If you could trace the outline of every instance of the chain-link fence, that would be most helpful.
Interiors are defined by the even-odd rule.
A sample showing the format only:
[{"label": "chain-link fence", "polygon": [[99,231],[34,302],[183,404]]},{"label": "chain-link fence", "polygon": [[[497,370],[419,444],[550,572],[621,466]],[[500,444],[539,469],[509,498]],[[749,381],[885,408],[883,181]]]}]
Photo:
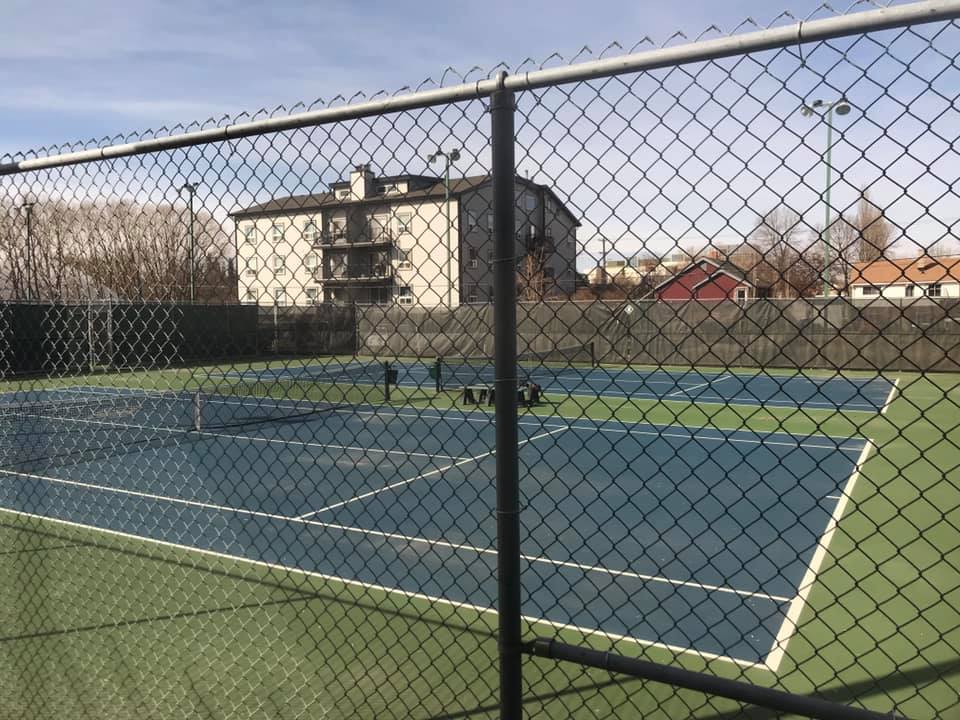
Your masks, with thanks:
[{"label": "chain-link fence", "polygon": [[960,703],[960,250],[957,243],[960,100],[960,2],[928,2],[708,35],[691,42],[521,66],[343,104],[180,128],[173,135],[114,138],[9,157],[0,166],[0,401],[3,405],[0,482],[0,718],[650,717],[951,717]]}]

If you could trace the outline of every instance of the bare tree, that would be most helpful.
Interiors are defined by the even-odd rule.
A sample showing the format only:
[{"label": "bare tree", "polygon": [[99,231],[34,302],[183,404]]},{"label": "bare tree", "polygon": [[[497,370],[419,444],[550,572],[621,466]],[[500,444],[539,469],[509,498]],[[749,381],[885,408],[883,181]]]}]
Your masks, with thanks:
[{"label": "bare tree", "polygon": [[[54,199],[35,203],[32,210],[30,240],[30,293],[26,292],[27,240],[23,210],[9,203],[0,206],[0,256],[3,290],[11,296],[56,300],[101,297],[148,301],[179,301],[189,297],[190,260],[187,219],[181,208],[166,204],[147,204],[123,201],[105,203],[70,203]],[[232,243],[224,228],[203,210],[196,214],[194,228],[197,244],[195,259],[197,297],[202,300],[220,302],[236,300],[236,282]]]},{"label": "bare tree", "polygon": [[860,262],[861,242],[861,236],[852,218],[841,215],[832,222],[827,234],[821,227],[818,233],[828,247],[829,266],[827,268],[827,277],[830,284],[840,296],[848,296],[851,282],[855,279],[855,263]]},{"label": "bare tree", "polygon": [[820,271],[823,261],[822,255],[810,245],[801,217],[792,209],[784,205],[779,205],[758,219],[758,224],[748,241],[754,260],[751,266],[743,267],[756,287],[767,289],[771,297],[784,298],[815,295],[820,291]]},{"label": "bare tree", "polygon": [[887,257],[895,239],[892,225],[885,218],[882,210],[870,200],[868,190],[862,190],[853,223],[859,235],[859,261],[872,261]]}]

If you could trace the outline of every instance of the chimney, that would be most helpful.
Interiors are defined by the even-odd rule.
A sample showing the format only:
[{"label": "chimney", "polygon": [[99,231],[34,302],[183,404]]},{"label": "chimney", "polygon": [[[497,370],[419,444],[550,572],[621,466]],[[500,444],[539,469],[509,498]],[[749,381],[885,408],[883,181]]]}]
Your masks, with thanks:
[{"label": "chimney", "polygon": [[374,194],[374,177],[369,164],[362,164],[356,166],[350,174],[350,187],[352,199],[357,200],[362,200]]}]

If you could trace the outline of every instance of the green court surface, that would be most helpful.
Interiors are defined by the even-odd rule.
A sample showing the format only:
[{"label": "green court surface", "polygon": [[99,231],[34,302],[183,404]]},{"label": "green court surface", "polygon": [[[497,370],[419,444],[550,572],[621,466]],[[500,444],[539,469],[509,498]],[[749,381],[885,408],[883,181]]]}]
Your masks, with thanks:
[{"label": "green court surface", "polygon": [[[0,674],[17,676],[0,716],[24,718],[71,717],[383,717],[492,718],[497,716],[496,616],[492,614],[261,564],[3,510],[0,518]],[[831,559],[822,568],[777,673],[658,648],[594,639],[599,647],[803,693],[889,712],[912,718],[946,717],[958,703],[960,630],[953,615],[960,591],[960,553],[954,528],[960,525],[960,470],[950,464],[959,439],[960,376],[901,376],[898,394],[884,415],[810,408],[696,404],[673,400],[557,396],[553,404],[527,411],[535,414],[727,429],[868,438],[875,444],[830,545]],[[554,717],[616,717],[647,709],[649,717],[733,718],[738,705],[716,698],[539,659],[525,660],[525,703]],[[72,384],[155,389],[185,387],[219,368],[77,378]],[[451,407],[456,393],[436,395],[413,388],[396,388],[390,402],[397,407]],[[555,634],[570,642],[584,643],[584,634],[532,624],[524,635]],[[774,713],[752,712],[749,717],[775,717]],[[35,384],[63,387],[64,381]]]}]

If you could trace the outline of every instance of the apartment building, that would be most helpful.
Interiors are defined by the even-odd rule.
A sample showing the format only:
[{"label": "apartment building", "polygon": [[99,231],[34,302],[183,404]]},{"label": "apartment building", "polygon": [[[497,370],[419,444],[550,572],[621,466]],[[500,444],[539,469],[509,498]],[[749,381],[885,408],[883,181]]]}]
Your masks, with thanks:
[{"label": "apartment building", "polygon": [[[236,225],[239,299],[246,303],[305,305],[326,302],[444,306],[489,301],[492,296],[493,219],[490,175],[450,179],[449,188],[442,178],[426,175],[375,176],[368,165],[355,166],[348,178],[331,184],[329,192],[272,199],[231,213]],[[547,295],[573,293],[575,278],[576,230],[580,223],[550,188],[516,177],[517,266],[531,267],[523,259],[536,256],[538,280]]]}]

